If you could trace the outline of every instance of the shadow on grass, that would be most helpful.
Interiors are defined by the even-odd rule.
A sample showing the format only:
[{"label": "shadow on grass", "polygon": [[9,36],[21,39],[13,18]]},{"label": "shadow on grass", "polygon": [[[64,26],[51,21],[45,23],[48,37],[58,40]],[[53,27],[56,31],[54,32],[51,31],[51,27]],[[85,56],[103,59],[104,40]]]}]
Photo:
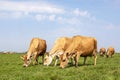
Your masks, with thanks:
[{"label": "shadow on grass", "polygon": [[86,66],[94,66],[94,64],[78,64],[78,66],[77,67],[74,65],[76,64],[67,63],[69,64],[65,67],[68,68],[75,67],[76,68],[79,67],[80,67],[83,66],[81,67]]}]

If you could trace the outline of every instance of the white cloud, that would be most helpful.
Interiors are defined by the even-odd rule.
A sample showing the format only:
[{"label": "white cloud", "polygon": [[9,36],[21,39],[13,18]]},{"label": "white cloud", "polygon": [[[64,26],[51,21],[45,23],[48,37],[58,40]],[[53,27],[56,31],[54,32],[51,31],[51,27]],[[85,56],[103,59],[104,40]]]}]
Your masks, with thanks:
[{"label": "white cloud", "polygon": [[38,14],[40,15],[36,15],[35,18],[37,21],[41,21],[47,19],[47,16],[45,15]]},{"label": "white cloud", "polygon": [[75,8],[72,12],[73,15],[78,17],[82,17],[87,18],[93,21],[97,20],[96,19],[95,16],[91,16],[91,15],[87,10],[83,11],[78,8]]},{"label": "white cloud", "polygon": [[56,16],[57,15],[50,15],[49,18],[50,21],[54,21]]},{"label": "white cloud", "polygon": [[73,10],[72,11],[69,9],[60,8],[60,7],[53,4],[47,3],[42,1],[38,2],[26,1],[27,2],[19,1],[20,2],[16,1],[0,1],[0,18],[3,17],[9,18],[10,15],[10,18],[19,18],[27,16],[34,18],[33,17],[38,21],[46,20],[53,21],[58,21],[60,23],[66,24],[70,24],[74,25],[77,24],[81,24],[80,17],[78,16],[82,16],[84,18],[88,18],[92,20],[94,19],[95,21],[95,18],[91,16],[89,12],[87,10],[83,11],[78,8],[76,8]]},{"label": "white cloud", "polygon": [[19,12],[15,12],[10,15],[16,17],[14,18],[18,18],[24,15],[22,14],[24,13]]},{"label": "white cloud", "polygon": [[80,24],[81,23],[79,19],[75,17],[67,18],[59,17],[57,18],[58,22],[60,22],[64,24],[68,23],[66,24],[72,24],[72,25],[76,24]]},{"label": "white cloud", "polygon": [[35,16],[35,18],[37,21],[41,21],[46,20],[58,22],[64,24],[69,24],[74,25],[81,24],[80,20],[75,17],[73,17],[67,18],[62,16],[50,15],[39,14]]},{"label": "white cloud", "polygon": [[77,8],[73,10],[73,14],[75,14],[77,16],[89,17],[91,15],[87,12],[89,11],[82,11],[78,9],[80,8]]},{"label": "white cloud", "polygon": [[22,17],[24,14],[21,12],[12,12],[8,14],[9,13],[1,12],[0,14],[0,18],[13,18],[17,19]]},{"label": "white cloud", "polygon": [[38,21],[46,20],[55,21],[55,19],[56,15],[49,15],[41,14],[37,14],[36,16],[35,14],[35,19]]},{"label": "white cloud", "polygon": [[0,1],[0,11],[13,11],[17,12],[16,11],[23,12],[27,12],[31,13],[29,12],[42,13],[51,13],[60,14],[64,13],[64,9],[56,7],[56,6],[46,3],[42,2],[21,2],[7,1]]}]

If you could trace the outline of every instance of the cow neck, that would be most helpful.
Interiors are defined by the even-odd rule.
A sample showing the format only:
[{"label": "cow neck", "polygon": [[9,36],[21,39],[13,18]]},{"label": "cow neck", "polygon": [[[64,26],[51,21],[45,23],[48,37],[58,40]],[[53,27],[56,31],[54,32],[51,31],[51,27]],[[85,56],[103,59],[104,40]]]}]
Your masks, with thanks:
[{"label": "cow neck", "polygon": [[50,51],[50,56],[53,58],[57,55],[57,53],[56,55],[57,50],[51,53]]},{"label": "cow neck", "polygon": [[57,54],[50,54],[50,55],[53,59],[56,55]]}]

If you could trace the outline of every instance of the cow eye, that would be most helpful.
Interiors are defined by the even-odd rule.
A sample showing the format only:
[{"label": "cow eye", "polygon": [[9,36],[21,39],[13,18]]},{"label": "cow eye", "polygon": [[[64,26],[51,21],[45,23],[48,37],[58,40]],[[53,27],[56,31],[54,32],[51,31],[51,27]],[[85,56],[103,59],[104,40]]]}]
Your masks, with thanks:
[{"label": "cow eye", "polygon": [[63,62],[67,61],[65,60],[64,58]]}]

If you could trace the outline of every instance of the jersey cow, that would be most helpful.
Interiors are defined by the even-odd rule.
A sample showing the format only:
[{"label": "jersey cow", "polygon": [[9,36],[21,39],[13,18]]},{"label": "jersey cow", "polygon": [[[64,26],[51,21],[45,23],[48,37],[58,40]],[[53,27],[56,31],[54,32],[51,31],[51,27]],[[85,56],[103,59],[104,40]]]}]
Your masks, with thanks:
[{"label": "jersey cow", "polygon": [[75,62],[75,65],[77,68],[78,64],[78,60],[80,56],[84,57],[84,64],[85,64],[87,56],[94,56],[94,65],[96,65],[96,61],[97,57],[96,52],[97,54],[97,40],[95,38],[82,36],[78,35],[79,36],[73,36],[72,41],[72,42],[65,52],[61,55],[60,60],[60,67],[63,68],[66,66],[67,66],[68,62],[69,57],[70,58],[74,58]]},{"label": "jersey cow", "polygon": [[68,47],[71,42],[71,38],[65,37],[62,37],[58,38],[55,42],[53,47],[50,51],[48,55],[47,54],[44,60],[44,65],[48,65],[46,66],[50,65],[54,57],[56,56],[56,60],[54,65],[56,66],[58,60],[61,54],[65,53],[64,52]]},{"label": "jersey cow", "polygon": [[103,58],[106,52],[106,49],[102,47],[101,49],[100,47],[100,53],[99,51],[101,57],[102,56],[103,56]]},{"label": "jersey cow", "polygon": [[109,47],[107,50],[106,57],[107,57],[111,56],[111,58],[113,54],[114,56],[115,50],[113,47]]},{"label": "jersey cow", "polygon": [[38,64],[38,57],[41,56],[42,56],[42,60],[44,63],[44,54],[46,51],[46,46],[47,48],[46,41],[45,40],[38,38],[33,38],[31,41],[29,49],[27,53],[27,54],[24,55],[20,58],[22,58],[24,62],[23,66],[26,67],[30,64],[32,56],[33,57],[34,57],[35,62]]}]

